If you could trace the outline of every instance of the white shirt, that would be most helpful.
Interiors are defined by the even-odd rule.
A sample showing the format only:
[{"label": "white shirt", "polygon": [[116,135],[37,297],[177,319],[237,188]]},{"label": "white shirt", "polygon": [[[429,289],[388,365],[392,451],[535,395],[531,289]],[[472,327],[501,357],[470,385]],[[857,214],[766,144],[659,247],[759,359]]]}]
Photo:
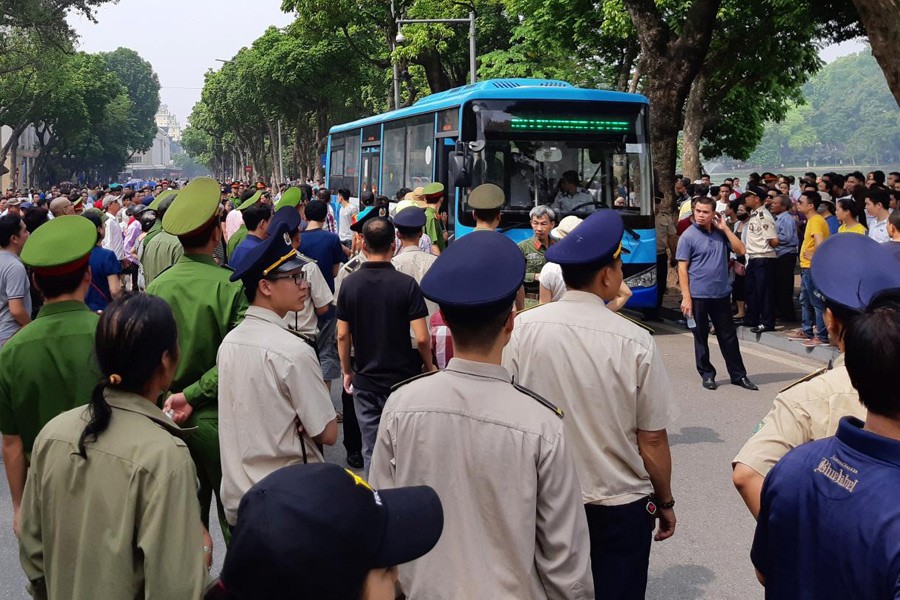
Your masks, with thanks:
[{"label": "white shirt", "polygon": [[[309,345],[288,330],[284,321],[275,313],[267,309],[252,306],[247,309],[244,320],[224,337],[218,351],[219,440],[222,470],[221,496],[228,523],[234,526],[238,517],[237,510],[243,494],[259,481],[281,467],[304,462],[301,443],[305,445],[308,463],[324,463],[324,458],[313,441],[336,416],[329,393],[324,383],[316,354]],[[302,439],[298,433],[298,420],[304,427]]]},{"label": "white shirt", "polygon": [[118,260],[123,260],[125,255],[124,246],[124,238],[122,230],[118,222],[117,217],[109,213],[106,214],[110,217],[105,224],[105,236],[102,245],[105,248],[114,252]]},{"label": "white shirt", "polygon": [[309,298],[304,304],[303,310],[299,312],[288,312],[284,319],[288,326],[294,330],[309,336],[314,336],[318,334],[317,324],[318,320],[315,310],[332,303],[334,298],[321,271],[313,260],[305,265],[302,270],[306,275],[310,288]]},{"label": "white shirt", "polygon": [[551,301],[556,302],[560,300],[567,290],[562,274],[560,264],[548,262],[542,267],[539,277],[540,285],[551,292]]},{"label": "white shirt", "polygon": [[517,318],[509,345],[504,350],[503,363],[517,382],[536,392],[565,411],[566,436],[572,446],[584,503],[614,506],[634,502],[654,491],[636,443],[637,430],[656,431],[670,427],[678,413],[671,383],[654,340],[648,332],[608,309],[601,298],[588,292],[568,291],[559,302],[542,305],[520,314]]},{"label": "white shirt", "polygon": [[868,236],[877,242],[882,243],[890,241],[890,237],[887,230],[887,225],[889,221],[889,217],[887,217],[882,221],[878,221],[874,218],[868,221],[869,227]]},{"label": "white shirt", "polygon": [[342,242],[351,241],[353,233],[350,228],[353,215],[358,214],[358,208],[349,203],[345,206],[341,206],[339,213],[339,237]]}]

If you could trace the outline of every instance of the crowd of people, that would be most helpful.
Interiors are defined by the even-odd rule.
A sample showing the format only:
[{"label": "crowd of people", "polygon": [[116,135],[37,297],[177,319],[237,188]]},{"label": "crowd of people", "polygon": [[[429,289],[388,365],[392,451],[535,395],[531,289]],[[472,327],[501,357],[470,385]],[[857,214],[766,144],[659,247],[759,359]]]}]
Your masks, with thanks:
[{"label": "crowd of people", "polygon": [[[552,207],[536,206],[530,214],[533,237],[517,244],[497,231],[505,198],[501,188],[485,183],[468,194],[476,231],[452,241],[446,233],[445,187],[437,182],[388,198],[313,185],[269,187],[199,178],[182,185],[164,181],[148,187],[55,188],[45,195],[4,201],[0,230],[0,429],[22,565],[34,597],[286,598],[643,598],[652,542],[667,540],[677,532],[668,434],[679,412],[671,381],[650,330],[618,313],[630,295],[622,270],[624,222],[614,209],[558,220]],[[898,176],[873,173],[868,186],[859,174],[805,178],[797,190],[766,175],[741,184],[676,183],[679,205],[658,204],[658,261],[678,263],[684,315],[695,336],[697,366],[706,389],[717,387],[706,337],[714,326],[733,384],[752,390],[735,336],[736,319],[762,333],[787,317],[787,297],[778,293],[800,259],[804,337],[838,345],[847,360],[784,391],[734,462],[734,482],[758,523],[751,559],[771,598],[798,598],[812,588],[832,597],[893,598],[900,578],[900,515],[892,502],[900,476],[900,397],[889,383],[900,354],[900,244],[878,244],[880,228],[896,238]],[[211,582],[212,526],[220,526],[227,548],[222,574]],[[851,540],[866,557],[866,570],[827,549],[829,539]],[[336,445],[341,429],[349,470],[325,462],[324,447]],[[831,234],[825,193],[848,233]],[[340,386],[340,411],[332,403],[331,385]]]}]

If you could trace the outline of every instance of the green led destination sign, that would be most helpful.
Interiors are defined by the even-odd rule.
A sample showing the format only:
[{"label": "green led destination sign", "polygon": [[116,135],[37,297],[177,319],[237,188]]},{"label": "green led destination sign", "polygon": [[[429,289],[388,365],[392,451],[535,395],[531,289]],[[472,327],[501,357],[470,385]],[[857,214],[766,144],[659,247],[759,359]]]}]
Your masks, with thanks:
[{"label": "green led destination sign", "polygon": [[514,131],[562,131],[585,132],[626,133],[631,132],[632,124],[627,121],[602,119],[556,118],[543,118],[511,117],[510,128]]}]

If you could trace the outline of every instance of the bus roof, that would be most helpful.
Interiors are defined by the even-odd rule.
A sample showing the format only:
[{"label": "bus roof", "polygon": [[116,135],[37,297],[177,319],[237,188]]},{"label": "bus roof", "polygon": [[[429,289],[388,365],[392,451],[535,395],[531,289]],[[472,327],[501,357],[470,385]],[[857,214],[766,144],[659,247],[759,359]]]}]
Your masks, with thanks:
[{"label": "bus roof", "polygon": [[486,80],[427,96],[419,100],[412,106],[332,127],[328,133],[332,134],[417,115],[459,106],[469,100],[484,99],[515,100],[520,99],[596,101],[638,103],[649,104],[648,98],[641,95],[614,91],[577,88],[565,81],[538,79],[495,79]]}]

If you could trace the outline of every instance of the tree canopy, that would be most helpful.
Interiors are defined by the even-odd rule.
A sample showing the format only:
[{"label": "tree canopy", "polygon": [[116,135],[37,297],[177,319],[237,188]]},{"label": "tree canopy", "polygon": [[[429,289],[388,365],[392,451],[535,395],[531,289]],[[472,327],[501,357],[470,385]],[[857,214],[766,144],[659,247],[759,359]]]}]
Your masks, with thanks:
[{"label": "tree canopy", "polygon": [[857,164],[888,164],[900,162],[900,112],[878,64],[869,50],[841,58],[826,66],[802,87],[803,103],[792,104],[781,123],[769,122],[761,143],[746,161],[752,165],[783,165],[787,166]]},{"label": "tree canopy", "polygon": [[318,157],[323,151],[328,126],[394,108],[390,70],[396,65],[400,83],[400,105],[407,105],[425,95],[468,83],[468,28],[442,24],[404,25],[405,44],[395,47],[396,18],[463,18],[473,9],[477,17],[478,78],[523,77],[558,78],[579,86],[645,93],[651,102],[654,166],[661,189],[667,192],[676,168],[676,141],[682,132],[685,170],[700,173],[700,156],[748,158],[763,136],[766,123],[797,119],[802,87],[822,65],[817,54],[822,45],[859,36],[864,30],[854,0],[473,0],[470,4],[444,0],[283,0],[282,9],[296,13],[294,24],[282,30],[272,28],[216,73],[208,76],[202,100],[191,117],[187,147],[194,156],[222,175],[232,163],[251,164],[257,176],[278,178],[275,125],[282,122],[290,172],[310,176],[320,169]]}]

